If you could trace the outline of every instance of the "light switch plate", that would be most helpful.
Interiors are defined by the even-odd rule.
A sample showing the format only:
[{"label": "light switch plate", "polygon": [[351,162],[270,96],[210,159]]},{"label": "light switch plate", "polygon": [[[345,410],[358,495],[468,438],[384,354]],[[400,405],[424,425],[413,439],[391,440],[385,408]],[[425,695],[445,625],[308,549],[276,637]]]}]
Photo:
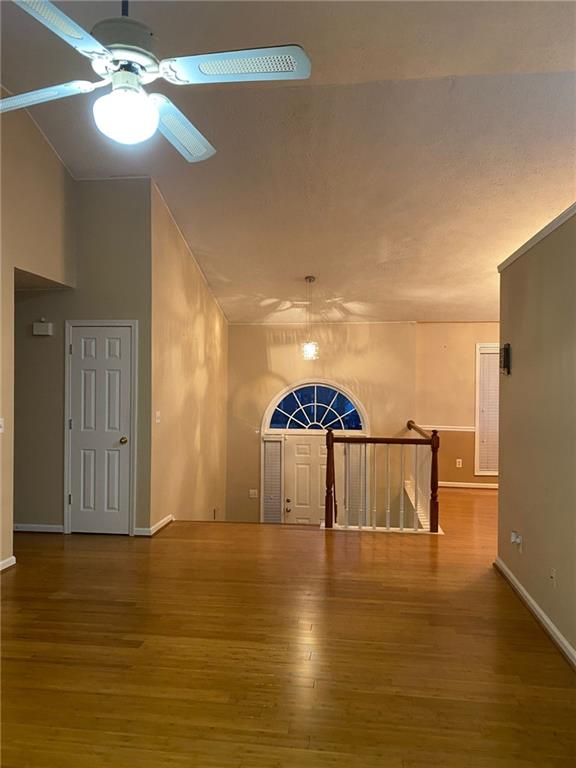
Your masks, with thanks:
[{"label": "light switch plate", "polygon": [[0,418],[0,434],[3,433],[4,433],[4,418]]},{"label": "light switch plate", "polygon": [[249,489],[249,498],[253,499],[257,499],[258,497],[258,490],[256,489]]}]

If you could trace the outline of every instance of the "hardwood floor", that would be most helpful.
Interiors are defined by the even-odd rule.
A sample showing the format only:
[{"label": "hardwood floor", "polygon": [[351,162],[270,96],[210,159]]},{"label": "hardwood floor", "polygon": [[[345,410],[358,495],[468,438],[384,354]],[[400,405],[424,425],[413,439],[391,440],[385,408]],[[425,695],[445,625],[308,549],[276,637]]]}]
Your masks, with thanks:
[{"label": "hardwood floor", "polygon": [[496,492],[444,490],[440,498],[444,537],[362,533],[224,523],[174,523],[152,539],[72,535],[16,534],[17,566],[3,575],[3,768],[428,768],[573,768],[576,764],[576,674],[491,564],[496,550]]}]

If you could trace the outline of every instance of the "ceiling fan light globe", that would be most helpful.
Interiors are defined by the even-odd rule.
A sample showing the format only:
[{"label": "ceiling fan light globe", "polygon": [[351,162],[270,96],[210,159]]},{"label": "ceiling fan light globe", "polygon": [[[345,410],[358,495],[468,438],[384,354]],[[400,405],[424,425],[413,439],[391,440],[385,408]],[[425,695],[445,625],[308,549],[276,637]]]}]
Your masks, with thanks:
[{"label": "ceiling fan light globe", "polygon": [[143,89],[123,88],[115,88],[113,91],[97,99],[93,106],[93,115],[97,128],[107,137],[121,144],[130,145],[140,143],[152,137],[158,128],[159,120],[158,108]]}]

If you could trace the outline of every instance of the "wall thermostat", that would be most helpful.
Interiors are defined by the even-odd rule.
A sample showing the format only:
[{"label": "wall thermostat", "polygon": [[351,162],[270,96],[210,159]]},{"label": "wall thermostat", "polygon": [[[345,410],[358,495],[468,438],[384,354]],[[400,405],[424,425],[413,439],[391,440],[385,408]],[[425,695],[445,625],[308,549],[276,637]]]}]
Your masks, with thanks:
[{"label": "wall thermostat", "polygon": [[45,320],[41,320],[33,323],[32,332],[32,336],[53,336],[53,322],[46,322]]}]

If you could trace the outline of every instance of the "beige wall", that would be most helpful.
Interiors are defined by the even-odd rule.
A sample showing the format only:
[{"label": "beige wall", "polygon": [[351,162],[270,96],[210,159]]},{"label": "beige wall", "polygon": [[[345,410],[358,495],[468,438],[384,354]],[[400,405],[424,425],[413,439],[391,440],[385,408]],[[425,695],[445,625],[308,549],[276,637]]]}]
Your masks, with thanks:
[{"label": "beige wall", "polygon": [[[149,526],[150,467],[150,413],[151,365],[150,298],[151,294],[150,209],[150,181],[143,179],[74,182],[74,219],[76,234],[76,289],[68,291],[28,293],[18,297],[16,312],[16,377],[15,520],[22,523],[63,524],[64,360],[64,325],[66,320],[79,319],[102,320],[133,319],[139,322],[139,333],[137,527]],[[31,323],[41,316],[54,323],[54,336],[44,338],[31,336]]]},{"label": "beige wall", "polygon": [[260,428],[265,409],[273,398],[284,388],[302,380],[318,378],[327,379],[350,390],[365,407],[369,415],[372,434],[402,434],[406,420],[413,417],[416,411],[415,396],[415,359],[416,325],[411,323],[392,324],[335,324],[317,327],[314,334],[320,343],[321,353],[318,361],[303,361],[300,352],[300,344],[304,339],[302,326],[279,326],[231,325],[229,329],[229,372],[227,498],[227,519],[259,521],[259,500],[249,499],[248,490],[260,488]]},{"label": "beige wall", "polygon": [[420,423],[428,425],[474,426],[475,418],[475,368],[476,344],[482,342],[499,342],[499,323],[422,323],[417,325],[417,351],[416,386],[418,395],[417,416]]},{"label": "beige wall", "polygon": [[[576,649],[576,304],[576,216],[573,216],[505,269],[501,277],[501,338],[511,344],[512,375],[502,378],[500,392],[500,495],[499,556],[572,646]],[[510,542],[510,530],[517,530],[524,538],[523,552]],[[552,568],[556,570],[556,585],[550,578]]]},{"label": "beige wall", "polygon": [[[421,425],[471,427],[472,431],[467,432],[444,430],[440,431],[441,445],[439,459],[439,474],[441,482],[475,483],[488,484],[498,482],[498,477],[474,475],[475,443],[474,427],[475,423],[476,344],[483,342],[499,342],[499,323],[423,323],[417,325],[416,365],[417,420]],[[456,468],[456,458],[462,459],[463,468]]]},{"label": "beige wall", "polygon": [[[181,520],[223,519],[225,511],[226,460],[227,336],[227,323],[207,285],[205,279],[157,189],[153,186],[152,195],[152,450],[151,473],[151,525],[170,514]],[[156,423],[156,411],[160,411],[160,422]]]},{"label": "beige wall", "polygon": [[[440,483],[458,483],[492,485],[498,483],[498,475],[475,475],[475,431],[469,431],[463,432],[440,430],[439,473]],[[456,467],[457,459],[462,459],[462,467]]]},{"label": "beige wall", "polygon": [[2,538],[0,560],[4,560],[12,555],[13,492],[13,449],[14,347],[14,267],[20,268],[65,285],[74,285],[74,246],[71,208],[73,181],[42,135],[25,112],[15,112],[2,116],[0,172],[1,192],[1,311],[2,329],[1,340],[0,415],[5,419],[5,433],[0,437],[1,465]]}]

